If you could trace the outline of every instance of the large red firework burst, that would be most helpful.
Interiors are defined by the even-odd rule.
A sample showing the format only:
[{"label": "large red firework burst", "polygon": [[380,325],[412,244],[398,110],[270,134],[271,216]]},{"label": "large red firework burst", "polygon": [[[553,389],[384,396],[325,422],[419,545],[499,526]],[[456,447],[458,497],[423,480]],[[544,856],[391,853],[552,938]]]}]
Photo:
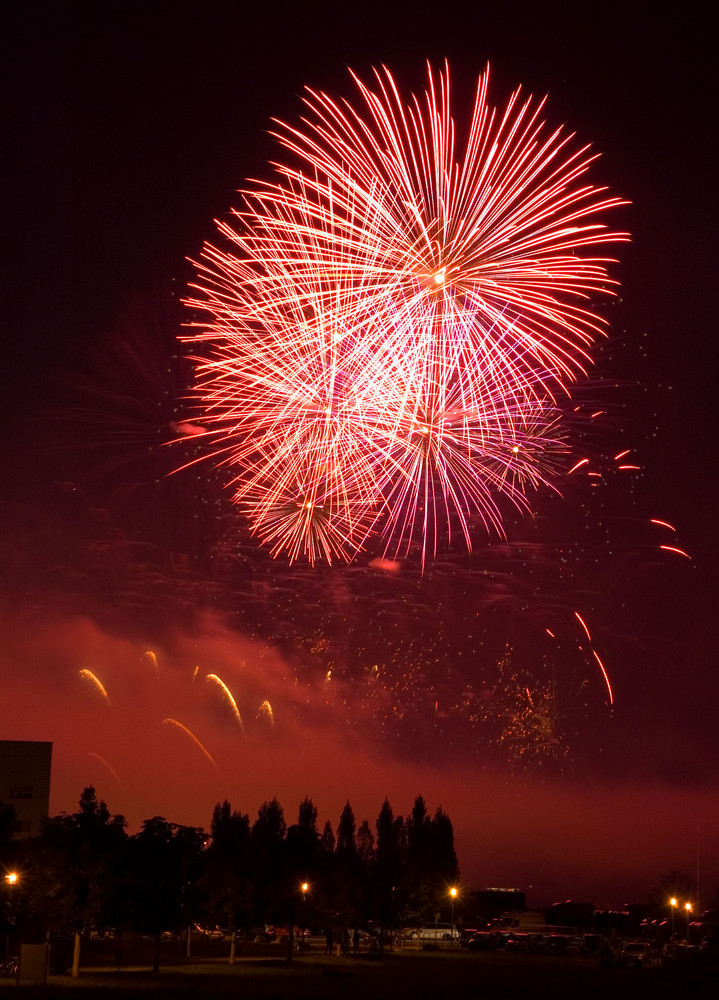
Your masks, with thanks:
[{"label": "large red firework burst", "polygon": [[543,104],[514,93],[502,113],[487,104],[488,70],[480,76],[467,142],[460,148],[450,110],[449,73],[429,69],[426,94],[404,101],[389,71],[375,71],[375,91],[354,77],[360,95],[357,105],[308,90],[300,127],[278,124],[277,139],[291,153],[290,164],[275,164],[279,179],[247,189],[231,223],[217,223],[228,248],[205,246],[190,307],[207,316],[190,340],[203,345],[196,378],[214,455],[231,469],[236,502],[273,553],[315,559],[350,558],[375,534],[396,554],[419,542],[423,558],[459,528],[470,547],[473,525],[502,533],[501,497],[528,509],[527,489],[551,481],[563,454],[561,417],[557,402],[586,371],[604,322],[590,307],[592,297],[614,293],[605,258],[590,255],[598,245],[627,238],[595,220],[622,201],[582,180],[596,156],[560,129],[548,130],[541,119]]}]

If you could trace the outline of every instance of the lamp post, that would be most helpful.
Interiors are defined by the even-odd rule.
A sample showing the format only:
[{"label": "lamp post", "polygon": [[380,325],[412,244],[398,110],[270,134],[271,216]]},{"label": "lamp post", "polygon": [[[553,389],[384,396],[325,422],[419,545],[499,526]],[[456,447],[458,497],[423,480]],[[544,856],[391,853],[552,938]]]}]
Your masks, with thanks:
[{"label": "lamp post", "polygon": [[450,896],[451,900],[451,926],[452,944],[454,941],[454,905],[458,892],[457,887],[451,887],[449,891]]},{"label": "lamp post", "polygon": [[8,903],[7,920],[5,930],[4,939],[0,953],[0,958],[7,958],[10,943],[11,935],[16,933],[14,899],[15,894],[14,890],[19,881],[19,877],[18,873],[13,871],[6,874],[4,878],[9,890],[8,897]]},{"label": "lamp post", "polygon": [[690,915],[692,911],[692,904],[689,902],[685,903],[686,916],[687,920],[686,929],[686,933],[687,945],[689,942],[689,935],[690,919]]},{"label": "lamp post", "polygon": [[310,886],[307,881],[303,881],[300,887],[302,895],[302,914],[303,926],[300,932],[300,951],[304,953],[305,940],[305,936],[307,925],[307,910],[306,901]]},{"label": "lamp post", "polygon": [[670,898],[671,914],[671,928],[672,938],[674,937],[675,931],[675,912],[678,901],[675,897]]},{"label": "lamp post", "polygon": [[[309,887],[308,883],[304,881],[293,886],[290,893],[289,906],[289,912],[286,961],[289,965],[292,962],[293,956],[295,937],[295,925],[297,917],[297,913],[296,892],[298,888],[301,892],[303,901]],[[300,951],[301,949],[301,937],[300,939]],[[300,909],[304,909],[304,905]]]}]

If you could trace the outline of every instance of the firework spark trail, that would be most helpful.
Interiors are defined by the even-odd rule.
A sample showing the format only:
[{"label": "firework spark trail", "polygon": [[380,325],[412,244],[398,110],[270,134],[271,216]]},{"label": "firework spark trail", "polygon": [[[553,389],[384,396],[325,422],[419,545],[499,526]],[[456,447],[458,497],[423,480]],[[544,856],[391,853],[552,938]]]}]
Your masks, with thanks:
[{"label": "firework spark trail", "polygon": [[162,721],[162,725],[173,726],[186,734],[219,774],[221,773],[219,768],[213,757],[191,730],[186,726],[180,722],[172,718],[167,718]]},{"label": "firework spark trail", "polygon": [[91,670],[84,668],[79,670],[79,676],[83,679],[88,680],[102,696],[105,700],[108,706],[111,707],[111,703],[107,691],[102,683],[96,675]]},{"label": "firework spark trail", "polygon": [[691,559],[691,556],[686,552],[678,547],[665,545],[660,545],[659,548],[664,551],[671,552],[682,556],[688,559]]},{"label": "firework spark trail", "polygon": [[149,663],[151,666],[156,677],[159,679],[160,675],[159,667],[156,654],[151,650],[146,650],[142,655],[140,659],[140,663]]},{"label": "firework spark trail", "polygon": [[[611,707],[614,703],[613,691],[608,673],[604,664],[595,650],[591,648],[591,652],[599,667],[606,685],[608,696],[608,703]],[[583,617],[575,610],[574,615],[581,626],[591,644],[593,640],[588,627]]]},{"label": "firework spark trail", "polygon": [[257,714],[257,718],[264,714],[269,720],[272,728],[274,729],[275,724],[274,713],[271,705],[268,700],[264,700],[259,707]]},{"label": "firework spark trail", "polygon": [[274,555],[284,550],[292,560],[350,558],[377,532],[396,554],[420,539],[423,553],[436,553],[440,536],[459,529],[471,549],[471,526],[477,517],[487,531],[502,533],[501,495],[528,510],[526,491],[551,481],[563,448],[556,401],[591,366],[591,347],[603,330],[603,320],[585,306],[591,296],[614,294],[605,258],[581,255],[597,245],[626,239],[626,234],[608,231],[596,218],[622,202],[582,179],[596,157],[560,129],[548,131],[541,118],[544,104],[515,92],[502,113],[487,104],[488,70],[480,76],[466,148],[460,150],[450,109],[449,73],[429,70],[427,92],[404,101],[389,71],[375,71],[375,91],[353,75],[360,96],[357,107],[308,89],[301,129],[278,123],[276,138],[300,165],[276,164],[278,182],[256,182],[231,224],[217,224],[231,250],[205,246],[190,307],[210,317],[190,339],[205,351],[197,361],[197,385],[206,411],[202,422],[216,458],[232,470],[236,502]]},{"label": "firework spark trail", "polygon": [[588,628],[584,620],[579,612],[575,611],[574,614],[577,619],[582,627],[588,639],[591,643],[592,638]]},{"label": "firework spark trail", "polygon": [[206,676],[206,680],[215,684],[220,688],[233,711],[233,714],[244,735],[246,735],[243,721],[235,699],[228,687],[217,674],[211,673]]},{"label": "firework spark trail", "polygon": [[574,473],[578,469],[589,464],[589,458],[583,458],[575,463],[572,467],[568,470],[567,475]]},{"label": "firework spark trail", "polygon": [[599,666],[606,684],[609,700],[609,705],[613,705],[614,703],[613,693],[609,677],[606,669],[602,661],[596,651],[592,649],[592,653],[596,661]]},{"label": "firework spark trail", "polygon": [[115,780],[121,791],[126,794],[126,790],[117,772],[104,757],[94,752],[88,752],[88,756],[89,756],[99,761],[107,770]]}]

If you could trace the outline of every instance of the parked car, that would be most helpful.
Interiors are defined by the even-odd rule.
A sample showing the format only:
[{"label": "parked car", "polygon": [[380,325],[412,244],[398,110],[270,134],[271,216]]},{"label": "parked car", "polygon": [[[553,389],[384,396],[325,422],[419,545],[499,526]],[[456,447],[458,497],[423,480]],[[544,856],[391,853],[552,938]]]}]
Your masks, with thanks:
[{"label": "parked car", "polygon": [[545,936],[544,949],[548,954],[561,954],[566,951],[572,939],[570,935],[552,933]]},{"label": "parked car", "polygon": [[403,937],[411,941],[415,941],[419,938],[420,942],[430,942],[434,943],[444,941],[459,940],[460,936],[459,931],[450,923],[438,923],[426,924],[413,928],[405,928],[402,932]]},{"label": "parked car", "polygon": [[619,965],[626,967],[634,967],[641,968],[654,964],[654,955],[650,945],[644,941],[628,941],[621,950],[619,958]]},{"label": "parked car", "polygon": [[525,952],[529,951],[530,937],[527,933],[519,933],[512,933],[507,939],[505,948],[506,947],[507,952]]},{"label": "parked car", "polygon": [[488,931],[479,931],[467,941],[467,949],[471,951],[477,951],[496,950],[497,946],[497,936],[494,932]]},{"label": "parked car", "polygon": [[462,927],[460,934],[460,943],[462,947],[467,947],[469,941],[479,933],[480,933],[480,928],[468,927]]}]

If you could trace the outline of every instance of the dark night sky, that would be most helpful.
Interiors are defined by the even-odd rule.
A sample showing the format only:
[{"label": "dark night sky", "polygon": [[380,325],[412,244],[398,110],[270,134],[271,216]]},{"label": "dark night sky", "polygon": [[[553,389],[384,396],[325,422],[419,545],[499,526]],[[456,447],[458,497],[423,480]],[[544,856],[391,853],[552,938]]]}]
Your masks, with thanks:
[{"label": "dark night sky", "polygon": [[[597,901],[646,894],[653,878],[672,868],[694,869],[698,836],[706,896],[719,884],[717,692],[714,638],[717,557],[714,290],[716,95],[712,31],[698,3],[517,3],[247,4],[212,1],[201,3],[25,3],[6,14],[2,43],[4,244],[3,487],[4,701],[16,701],[2,738],[55,740],[54,810],[72,809],[83,784],[94,782],[112,810],[126,812],[133,823],[159,811],[177,821],[208,824],[214,801],[223,795],[249,813],[276,793],[289,815],[306,793],[334,823],[347,796],[359,817],[374,820],[385,795],[405,814],[418,791],[453,817],[463,873],[469,882],[533,886],[539,898],[593,894]],[[483,768],[457,737],[447,752],[431,743],[446,738],[423,716],[403,749],[372,745],[369,709],[348,675],[342,703],[309,710],[287,642],[260,654],[249,608],[233,624],[190,629],[126,628],[87,602],[89,523],[117,501],[123,477],[165,480],[164,452],[154,472],[121,427],[122,369],[113,370],[114,343],[147,328],[156,313],[173,330],[172,304],[192,273],[185,257],[195,257],[246,177],[266,176],[274,148],[266,133],[271,116],[289,120],[299,113],[303,85],[350,95],[349,67],[365,77],[372,66],[386,64],[407,89],[423,87],[425,59],[435,63],[449,59],[458,116],[468,109],[477,75],[490,60],[492,98],[500,104],[518,82],[535,95],[549,94],[548,120],[567,125],[604,154],[591,178],[632,202],[613,223],[632,232],[632,243],[619,249],[622,298],[609,312],[612,330],[592,392],[607,402],[607,449],[617,440],[633,448],[643,470],[610,504],[632,559],[597,550],[590,524],[586,558],[615,569],[596,573],[602,645],[617,696],[614,714],[574,719],[572,771],[544,779]],[[183,787],[165,780],[176,763],[161,716],[194,718],[193,728],[208,722],[182,685],[199,661],[225,678],[240,669],[245,690],[276,705],[277,733],[270,744],[250,735],[240,754],[219,718],[212,750],[227,762],[212,780],[188,757]],[[171,489],[160,483],[155,501],[122,507],[122,537],[177,549],[172,530],[186,531],[192,566],[206,571],[195,510],[202,483]],[[113,723],[88,713],[87,691],[77,689],[77,670],[86,666],[112,679]],[[645,528],[651,516],[670,522],[693,561],[658,557]],[[148,334],[147,358],[139,363],[150,395],[168,390],[161,384],[168,341]],[[316,593],[305,574],[282,576],[261,565],[262,586]],[[77,421],[67,415],[87,402],[87,381],[113,388]],[[145,648],[162,649],[159,677],[149,684],[140,658]],[[86,451],[90,424],[105,407],[102,451]],[[569,530],[574,514],[556,505],[554,536]],[[84,514],[58,482],[76,483],[87,500]],[[338,720],[351,704],[352,730]],[[75,605],[67,596],[74,588],[86,596]],[[366,582],[355,591],[370,605]]]}]

